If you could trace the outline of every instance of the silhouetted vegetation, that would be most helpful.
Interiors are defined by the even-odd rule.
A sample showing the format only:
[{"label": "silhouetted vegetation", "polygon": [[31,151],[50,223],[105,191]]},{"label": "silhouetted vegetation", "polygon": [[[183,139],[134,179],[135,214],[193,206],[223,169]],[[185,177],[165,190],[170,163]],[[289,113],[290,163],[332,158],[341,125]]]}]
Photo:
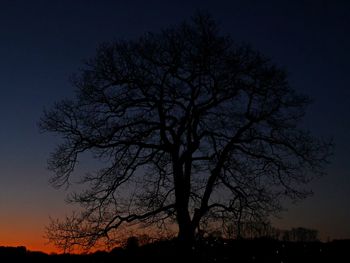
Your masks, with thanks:
[{"label": "silhouetted vegetation", "polygon": [[[296,93],[288,83],[286,73],[258,52],[247,46],[239,45],[228,36],[222,35],[216,23],[208,16],[199,14],[190,21],[156,34],[150,33],[135,41],[118,41],[101,45],[98,49],[96,57],[87,61],[86,65],[73,81],[76,92],[76,98],[59,102],[50,110],[45,112],[40,124],[42,130],[56,133],[64,139],[49,160],[49,167],[55,174],[52,181],[55,186],[62,186],[68,183],[81,155],[89,152],[105,166],[95,173],[87,173],[80,181],[86,186],[86,190],[70,196],[70,201],[81,204],[82,213],[75,213],[64,221],[52,221],[47,232],[48,239],[66,251],[77,245],[87,250],[102,241],[109,245],[119,240],[119,228],[138,222],[144,226],[166,227],[173,224],[177,224],[179,244],[191,251],[196,235],[209,224],[225,227],[232,222],[238,222],[237,226],[242,227],[241,222],[263,222],[268,215],[280,210],[282,198],[302,199],[311,193],[301,187],[317,175],[321,175],[329,155],[330,143],[314,137],[299,126],[309,102],[307,97]],[[299,231],[289,234],[288,239],[311,239]],[[220,246],[221,255],[227,255],[226,246]],[[215,250],[205,248],[202,253],[210,253]],[[238,228],[238,236],[242,236],[243,229]]]},{"label": "silhouetted vegetation", "polygon": [[[193,262],[254,262],[284,263],[311,262],[347,262],[348,256],[348,250],[350,246],[350,240],[338,240],[326,243],[318,242],[302,242],[280,241],[264,238],[249,240],[234,240],[218,238],[208,238],[196,241],[191,254],[186,256]],[[114,249],[109,252],[99,251],[92,253],[83,255],[65,254],[58,254],[48,255],[44,253],[27,251],[24,247],[15,248],[7,247],[0,247],[0,260],[21,260],[21,262],[55,262],[59,263],[64,262],[87,263],[118,262],[122,263],[133,262],[178,262],[180,256],[176,247],[176,239],[172,240],[160,241],[141,246],[119,247]]]}]

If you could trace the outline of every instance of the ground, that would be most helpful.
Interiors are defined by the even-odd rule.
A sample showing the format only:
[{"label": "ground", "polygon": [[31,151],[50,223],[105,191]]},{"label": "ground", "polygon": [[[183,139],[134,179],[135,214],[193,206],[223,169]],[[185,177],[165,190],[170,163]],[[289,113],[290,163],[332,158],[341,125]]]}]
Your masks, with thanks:
[{"label": "ground", "polygon": [[65,262],[86,263],[133,262],[180,262],[186,260],[186,262],[240,262],[244,263],[253,262],[285,263],[294,262],[349,262],[348,250],[350,249],[350,240],[341,240],[324,243],[320,242],[286,242],[266,239],[252,240],[239,240],[207,239],[197,243],[193,248],[191,255],[183,255],[176,249],[176,242],[171,240],[158,242],[139,247],[135,246],[126,249],[122,248],[116,248],[109,252],[105,252],[101,251],[85,255],[72,255],[68,254],[48,255],[44,253],[27,251],[24,247],[10,248],[12,247],[0,247],[0,262],[2,258],[16,262],[52,262],[56,263]]}]

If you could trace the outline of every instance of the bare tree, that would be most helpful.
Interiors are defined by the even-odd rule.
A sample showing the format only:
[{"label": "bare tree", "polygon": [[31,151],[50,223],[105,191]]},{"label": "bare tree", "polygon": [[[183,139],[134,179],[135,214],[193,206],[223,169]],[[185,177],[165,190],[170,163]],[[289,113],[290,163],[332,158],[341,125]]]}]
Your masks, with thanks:
[{"label": "bare tree", "polygon": [[175,222],[178,226],[178,239],[186,246],[191,245],[200,224],[206,220],[238,220],[262,217],[280,208],[281,197],[302,198],[309,193],[300,187],[321,172],[329,152],[329,143],[315,138],[298,126],[310,99],[297,93],[288,85],[285,72],[275,66],[266,58],[249,47],[235,44],[230,37],[221,35],[216,24],[209,16],[197,15],[190,21],[157,34],[149,33],[135,41],[120,41],[103,44],[98,48],[96,57],[87,61],[85,66],[72,82],[77,91],[74,99],[61,101],[45,113],[39,124],[42,130],[56,133],[64,139],[49,159],[49,169],[55,172],[52,183],[57,186],[67,185],[82,153],[90,152],[106,166],[97,172],[85,175],[81,178],[86,190],[72,195],[70,200],[81,205],[82,210],[63,221],[53,220],[48,229],[48,238],[64,249],[77,245],[87,248],[95,245],[99,240],[109,241],[121,226],[127,226],[136,222],[147,224]]}]

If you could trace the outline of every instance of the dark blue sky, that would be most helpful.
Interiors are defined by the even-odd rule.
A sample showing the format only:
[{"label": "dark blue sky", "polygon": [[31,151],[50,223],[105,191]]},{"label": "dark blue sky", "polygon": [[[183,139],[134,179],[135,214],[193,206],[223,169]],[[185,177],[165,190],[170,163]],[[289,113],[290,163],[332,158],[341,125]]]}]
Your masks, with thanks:
[{"label": "dark blue sky", "polygon": [[[196,10],[207,10],[220,24],[223,32],[231,35],[236,41],[250,44],[289,72],[289,82],[294,88],[311,96],[315,102],[309,107],[304,125],[316,135],[335,138],[335,153],[327,170],[328,174],[309,185],[314,191],[314,196],[296,205],[288,205],[289,212],[281,214],[282,218],[275,223],[281,227],[305,226],[319,229],[323,237],[329,236],[333,238],[350,237],[350,211],[348,203],[350,199],[350,90],[349,86],[350,80],[350,1],[248,1],[159,1],[77,1],[15,1],[5,0],[0,3],[0,165],[0,244],[23,244],[33,248],[43,249],[45,241],[41,238],[49,216],[61,216],[69,210],[64,203],[65,192],[54,190],[48,183],[50,174],[46,169],[46,160],[54,145],[55,137],[39,134],[37,124],[44,107],[49,107],[56,101],[72,95],[72,88],[68,81],[69,75],[77,71],[82,65],[82,60],[93,56],[98,43],[111,40],[136,38],[147,31],[158,31],[167,26],[176,24],[193,15]],[[10,237],[10,231],[18,230],[18,238]],[[39,239],[34,241],[35,234]]]}]

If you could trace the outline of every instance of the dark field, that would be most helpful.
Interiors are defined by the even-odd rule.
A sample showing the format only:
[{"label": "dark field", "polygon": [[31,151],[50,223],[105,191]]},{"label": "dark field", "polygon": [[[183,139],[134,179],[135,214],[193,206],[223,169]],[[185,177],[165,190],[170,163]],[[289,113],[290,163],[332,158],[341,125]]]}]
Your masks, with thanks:
[{"label": "dark field", "polygon": [[39,252],[34,252],[28,251],[23,247],[0,247],[0,262],[10,262],[10,260],[16,262],[81,262],[93,263],[102,262],[163,262],[272,262],[284,263],[291,262],[350,262],[349,252],[350,248],[350,240],[341,240],[324,243],[320,242],[287,242],[259,239],[261,240],[207,240],[197,244],[190,255],[183,256],[176,248],[175,242],[171,241],[166,241],[158,242],[139,247],[132,247],[125,249],[121,248],[117,248],[109,252],[104,252],[100,251],[86,255],[73,255],[67,254],[49,255]]}]

